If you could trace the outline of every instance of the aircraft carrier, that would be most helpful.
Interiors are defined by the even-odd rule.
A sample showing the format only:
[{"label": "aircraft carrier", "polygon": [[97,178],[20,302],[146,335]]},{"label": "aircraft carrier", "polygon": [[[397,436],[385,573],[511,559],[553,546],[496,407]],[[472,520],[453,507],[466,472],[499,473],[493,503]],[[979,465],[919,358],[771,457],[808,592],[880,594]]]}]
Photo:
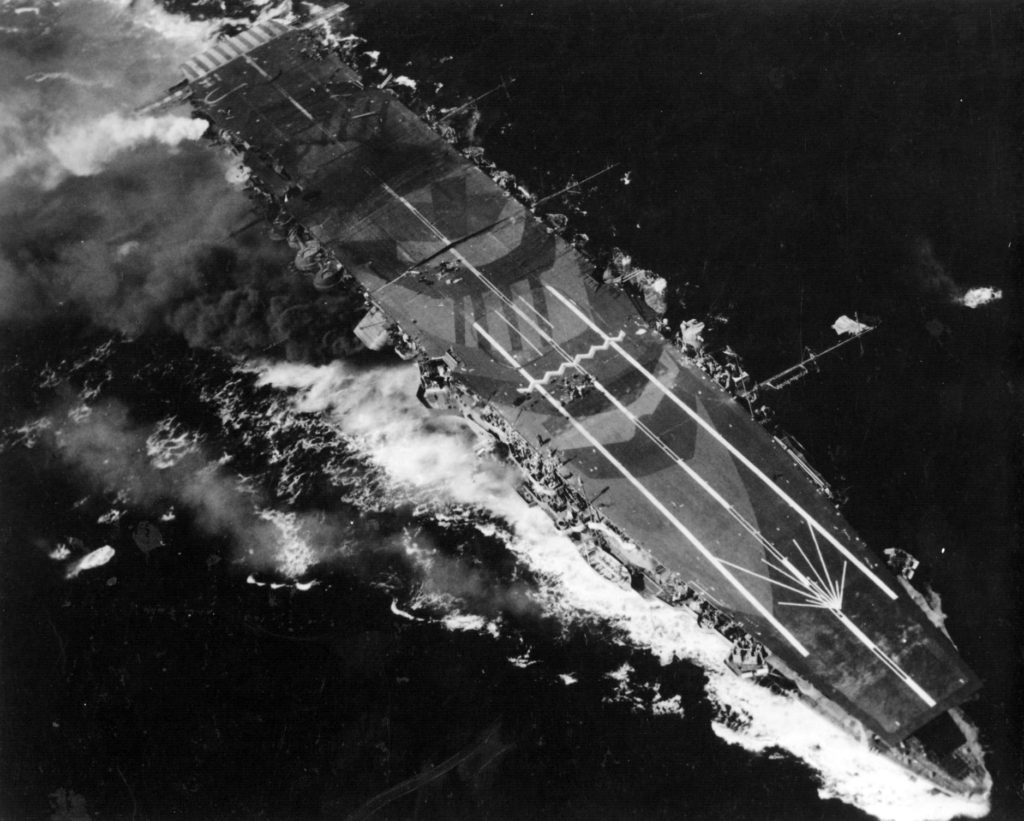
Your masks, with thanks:
[{"label": "aircraft carrier", "polygon": [[251,173],[249,188],[266,211],[273,234],[296,247],[295,275],[308,275],[315,287],[354,287],[366,296],[368,313],[355,332],[371,348],[389,347],[420,364],[422,401],[443,411],[461,413],[500,441],[508,457],[522,466],[522,493],[549,511],[560,527],[575,536],[597,569],[644,593],[697,611],[701,621],[734,640],[731,668],[805,700],[872,746],[950,794],[981,794],[989,783],[976,733],[957,707],[981,687],[920,595],[865,546],[841,515],[797,450],[759,424],[727,379],[713,379],[697,349],[670,341],[659,326],[661,284],[620,255],[604,271],[480,167],[479,159],[455,149],[440,126],[416,115],[388,89],[366,83],[344,59],[344,5],[294,27],[271,20],[218,43],[182,66],[184,78],[162,103],[190,103],[215,140],[235,150]]}]

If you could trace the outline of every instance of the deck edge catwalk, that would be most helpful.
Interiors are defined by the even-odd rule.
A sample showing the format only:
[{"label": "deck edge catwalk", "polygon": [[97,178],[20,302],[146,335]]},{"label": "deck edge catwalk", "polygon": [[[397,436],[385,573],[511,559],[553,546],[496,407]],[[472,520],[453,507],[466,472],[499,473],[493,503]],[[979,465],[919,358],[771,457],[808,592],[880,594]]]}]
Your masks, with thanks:
[{"label": "deck edge catwalk", "polygon": [[896,550],[896,573],[868,548],[839,513],[825,480],[810,467],[793,441],[760,424],[755,386],[737,361],[716,362],[705,354],[692,324],[672,338],[663,321],[663,283],[618,253],[606,267],[595,262],[481,167],[480,153],[455,150],[442,123],[424,121],[385,88],[369,84],[344,60],[345,6],[336,6],[297,26],[269,21],[218,43],[182,66],[183,79],[156,106],[186,103],[211,125],[209,135],[239,155],[250,173],[249,192],[266,214],[273,236],[295,247],[294,276],[307,276],[316,289],[349,288],[365,296],[368,311],[355,333],[371,349],[391,348],[421,368],[420,400],[441,413],[459,413],[496,440],[522,473],[521,494],[546,511],[578,544],[596,571],[643,594],[696,611],[701,622],[734,642],[728,664],[735,673],[804,700],[857,737],[949,794],[980,795],[991,787],[976,730],[958,707],[981,688],[928,603],[909,583],[908,557]]}]

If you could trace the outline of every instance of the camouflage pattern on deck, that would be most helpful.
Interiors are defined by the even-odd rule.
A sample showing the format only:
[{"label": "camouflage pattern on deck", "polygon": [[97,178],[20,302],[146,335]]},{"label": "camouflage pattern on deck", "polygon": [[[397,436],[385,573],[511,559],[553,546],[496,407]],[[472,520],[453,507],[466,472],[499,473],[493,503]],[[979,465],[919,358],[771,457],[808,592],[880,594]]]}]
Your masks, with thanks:
[{"label": "camouflage pattern on deck", "polygon": [[[449,352],[462,364],[453,377],[488,402],[528,441],[557,452],[597,510],[671,571],[692,582],[786,663],[889,742],[897,741],[975,691],[980,684],[958,657],[949,640],[930,624],[898,583],[790,458],[740,406],[646,324],[623,293],[594,281],[591,264],[386,91],[363,86],[357,75],[334,56],[317,56],[305,31],[289,31],[264,42],[249,38],[234,58],[198,59],[186,65],[196,109],[245,151],[246,162],[261,182],[354,275],[379,306],[431,357]],[[574,397],[567,380],[585,390]]]}]

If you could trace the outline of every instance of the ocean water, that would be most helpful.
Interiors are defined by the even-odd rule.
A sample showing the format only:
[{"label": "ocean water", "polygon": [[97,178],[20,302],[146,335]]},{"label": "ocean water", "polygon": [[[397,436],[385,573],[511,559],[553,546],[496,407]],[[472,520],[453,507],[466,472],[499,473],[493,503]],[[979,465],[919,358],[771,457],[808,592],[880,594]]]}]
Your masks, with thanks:
[{"label": "ocean water", "polygon": [[[457,818],[932,819],[979,815],[986,807],[943,800],[858,750],[809,713],[722,673],[723,646],[681,616],[600,582],[551,526],[515,496],[510,472],[457,422],[429,417],[413,399],[414,371],[388,357],[354,353],[345,331],[356,307],[342,295],[323,300],[280,276],[287,257],[255,229],[226,159],[203,145],[176,116],[137,128],[114,115],[159,93],[177,62],[202,47],[225,18],[286,13],[287,7],[78,2],[2,8],[8,155],[0,166],[4,401],[0,447],[3,705],[0,791],[4,818]],[[538,197],[614,163],[614,168],[557,206],[598,253],[616,244],[670,280],[672,317],[716,315],[715,339],[742,353],[751,372],[763,378],[830,342],[829,324],[842,312],[871,318],[880,328],[773,402],[779,418],[847,497],[847,518],[878,549],[898,544],[921,558],[963,655],[987,685],[967,711],[980,726],[995,784],[989,818],[1021,815],[1019,480],[1017,118],[1022,20],[1012,5],[912,3],[392,2],[351,3],[368,70],[411,77],[424,104],[455,105],[506,82],[483,102],[475,141]],[[365,802],[460,755],[462,763],[382,807]],[[957,301],[975,285],[1001,289],[1001,299],[972,310]]]}]

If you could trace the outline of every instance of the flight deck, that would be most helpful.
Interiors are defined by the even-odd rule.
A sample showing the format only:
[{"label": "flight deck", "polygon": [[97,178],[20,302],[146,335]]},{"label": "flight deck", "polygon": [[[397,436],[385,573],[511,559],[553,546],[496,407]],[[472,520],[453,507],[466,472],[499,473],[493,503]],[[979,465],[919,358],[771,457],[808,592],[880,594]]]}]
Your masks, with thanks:
[{"label": "flight deck", "polygon": [[299,30],[269,23],[219,44],[183,67],[195,107],[237,149],[261,185],[356,279],[371,299],[426,355],[458,362],[452,378],[494,409],[529,443],[557,455],[567,476],[601,515],[671,572],[696,586],[784,662],[889,743],[897,743],[974,692],[981,685],[954,649],[792,459],[731,395],[720,388],[642,317],[625,293],[593,277],[593,264],[386,90],[366,86],[352,69],[317,45],[313,25]]}]

